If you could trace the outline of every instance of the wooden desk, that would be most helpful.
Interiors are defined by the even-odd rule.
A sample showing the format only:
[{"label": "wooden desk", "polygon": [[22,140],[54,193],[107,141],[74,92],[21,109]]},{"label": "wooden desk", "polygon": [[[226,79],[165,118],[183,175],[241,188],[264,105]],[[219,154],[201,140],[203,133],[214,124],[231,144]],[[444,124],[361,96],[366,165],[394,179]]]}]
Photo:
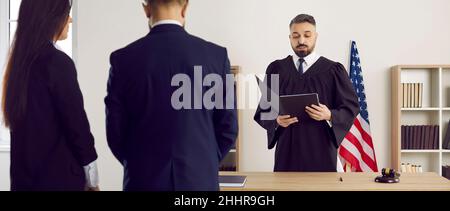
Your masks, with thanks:
[{"label": "wooden desk", "polygon": [[[450,191],[450,181],[444,178],[439,176],[435,173],[409,174],[402,174],[400,178],[400,183],[396,184],[385,184],[375,183],[374,180],[379,173],[236,173],[221,173],[221,175],[240,175],[247,176],[247,180],[244,188],[222,188],[223,191]],[[343,182],[339,181],[342,176]]]}]

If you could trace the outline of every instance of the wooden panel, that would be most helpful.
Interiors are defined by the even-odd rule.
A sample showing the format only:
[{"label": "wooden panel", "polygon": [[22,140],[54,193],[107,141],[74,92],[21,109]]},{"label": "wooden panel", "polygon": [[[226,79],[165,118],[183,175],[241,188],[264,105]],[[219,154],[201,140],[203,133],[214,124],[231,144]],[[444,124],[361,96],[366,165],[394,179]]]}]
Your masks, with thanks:
[{"label": "wooden panel", "polygon": [[403,99],[403,92],[401,89],[401,70],[397,67],[392,68],[392,97],[391,101],[392,105],[391,112],[392,110],[391,119],[391,162],[392,168],[400,169],[401,155],[400,150],[401,152],[401,133],[400,135],[401,129],[401,107],[402,107],[401,103]]},{"label": "wooden panel", "polygon": [[402,69],[433,69],[446,68],[450,68],[450,65],[441,65],[436,64],[432,65],[398,65],[393,68]]}]

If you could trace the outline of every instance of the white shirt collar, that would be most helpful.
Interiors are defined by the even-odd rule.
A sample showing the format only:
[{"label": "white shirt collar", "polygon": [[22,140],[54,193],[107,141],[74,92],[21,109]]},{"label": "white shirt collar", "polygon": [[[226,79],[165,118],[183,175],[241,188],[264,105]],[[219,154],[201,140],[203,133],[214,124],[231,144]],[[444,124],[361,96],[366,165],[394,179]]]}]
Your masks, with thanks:
[{"label": "white shirt collar", "polygon": [[[305,62],[303,64],[304,69],[305,73],[313,64],[317,62],[320,57],[319,55],[314,52],[312,52],[312,53],[305,57],[304,58]],[[299,69],[299,61],[300,57],[296,54],[294,54],[292,55],[293,61],[297,69]]]},{"label": "white shirt collar", "polygon": [[166,19],[168,20],[161,20],[153,24],[152,27],[153,28],[159,25],[167,24],[171,24],[178,25],[182,27],[182,23],[178,22],[180,21],[174,20]]},{"label": "white shirt collar", "polygon": [[57,42],[52,41],[53,46],[58,50],[62,51],[62,49],[57,43]]},{"label": "white shirt collar", "polygon": [[[316,62],[319,57],[318,56],[315,52],[312,52],[312,53],[305,57],[304,58],[305,62],[307,66],[310,66]],[[293,60],[297,62],[300,58],[297,54],[293,54]]]}]

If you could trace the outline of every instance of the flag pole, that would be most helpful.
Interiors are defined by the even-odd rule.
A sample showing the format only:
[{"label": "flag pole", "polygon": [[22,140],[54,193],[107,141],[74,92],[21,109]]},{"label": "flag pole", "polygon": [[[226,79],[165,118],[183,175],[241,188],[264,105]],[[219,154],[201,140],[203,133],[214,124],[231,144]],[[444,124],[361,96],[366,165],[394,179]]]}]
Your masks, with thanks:
[{"label": "flag pole", "polygon": [[[348,60],[349,64],[348,62],[348,69],[350,72],[351,66],[351,50],[353,47],[353,42],[355,41],[351,40],[350,41],[349,43],[350,47],[349,56],[350,60]],[[351,172],[352,172],[352,167],[351,162],[350,164],[347,160],[346,162],[345,168],[344,170],[346,173]]]}]

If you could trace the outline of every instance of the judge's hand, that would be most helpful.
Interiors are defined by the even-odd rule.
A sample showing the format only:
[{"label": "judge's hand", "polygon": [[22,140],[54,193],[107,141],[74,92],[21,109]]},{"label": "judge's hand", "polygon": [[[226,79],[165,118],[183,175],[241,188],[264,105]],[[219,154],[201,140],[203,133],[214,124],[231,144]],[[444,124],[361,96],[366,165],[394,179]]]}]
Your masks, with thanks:
[{"label": "judge's hand", "polygon": [[86,186],[85,191],[92,192],[96,192],[100,191],[100,190],[99,186],[95,187],[87,187]]},{"label": "judge's hand", "polygon": [[306,111],[311,118],[317,121],[325,121],[323,120],[331,121],[331,112],[326,105],[320,104],[319,104],[320,106],[313,105],[310,107],[306,107]]},{"label": "judge's hand", "polygon": [[279,116],[277,119],[277,123],[282,127],[286,128],[290,126],[290,125],[298,122],[298,118],[295,117],[293,118],[292,119],[290,115],[286,115],[284,116]]}]

